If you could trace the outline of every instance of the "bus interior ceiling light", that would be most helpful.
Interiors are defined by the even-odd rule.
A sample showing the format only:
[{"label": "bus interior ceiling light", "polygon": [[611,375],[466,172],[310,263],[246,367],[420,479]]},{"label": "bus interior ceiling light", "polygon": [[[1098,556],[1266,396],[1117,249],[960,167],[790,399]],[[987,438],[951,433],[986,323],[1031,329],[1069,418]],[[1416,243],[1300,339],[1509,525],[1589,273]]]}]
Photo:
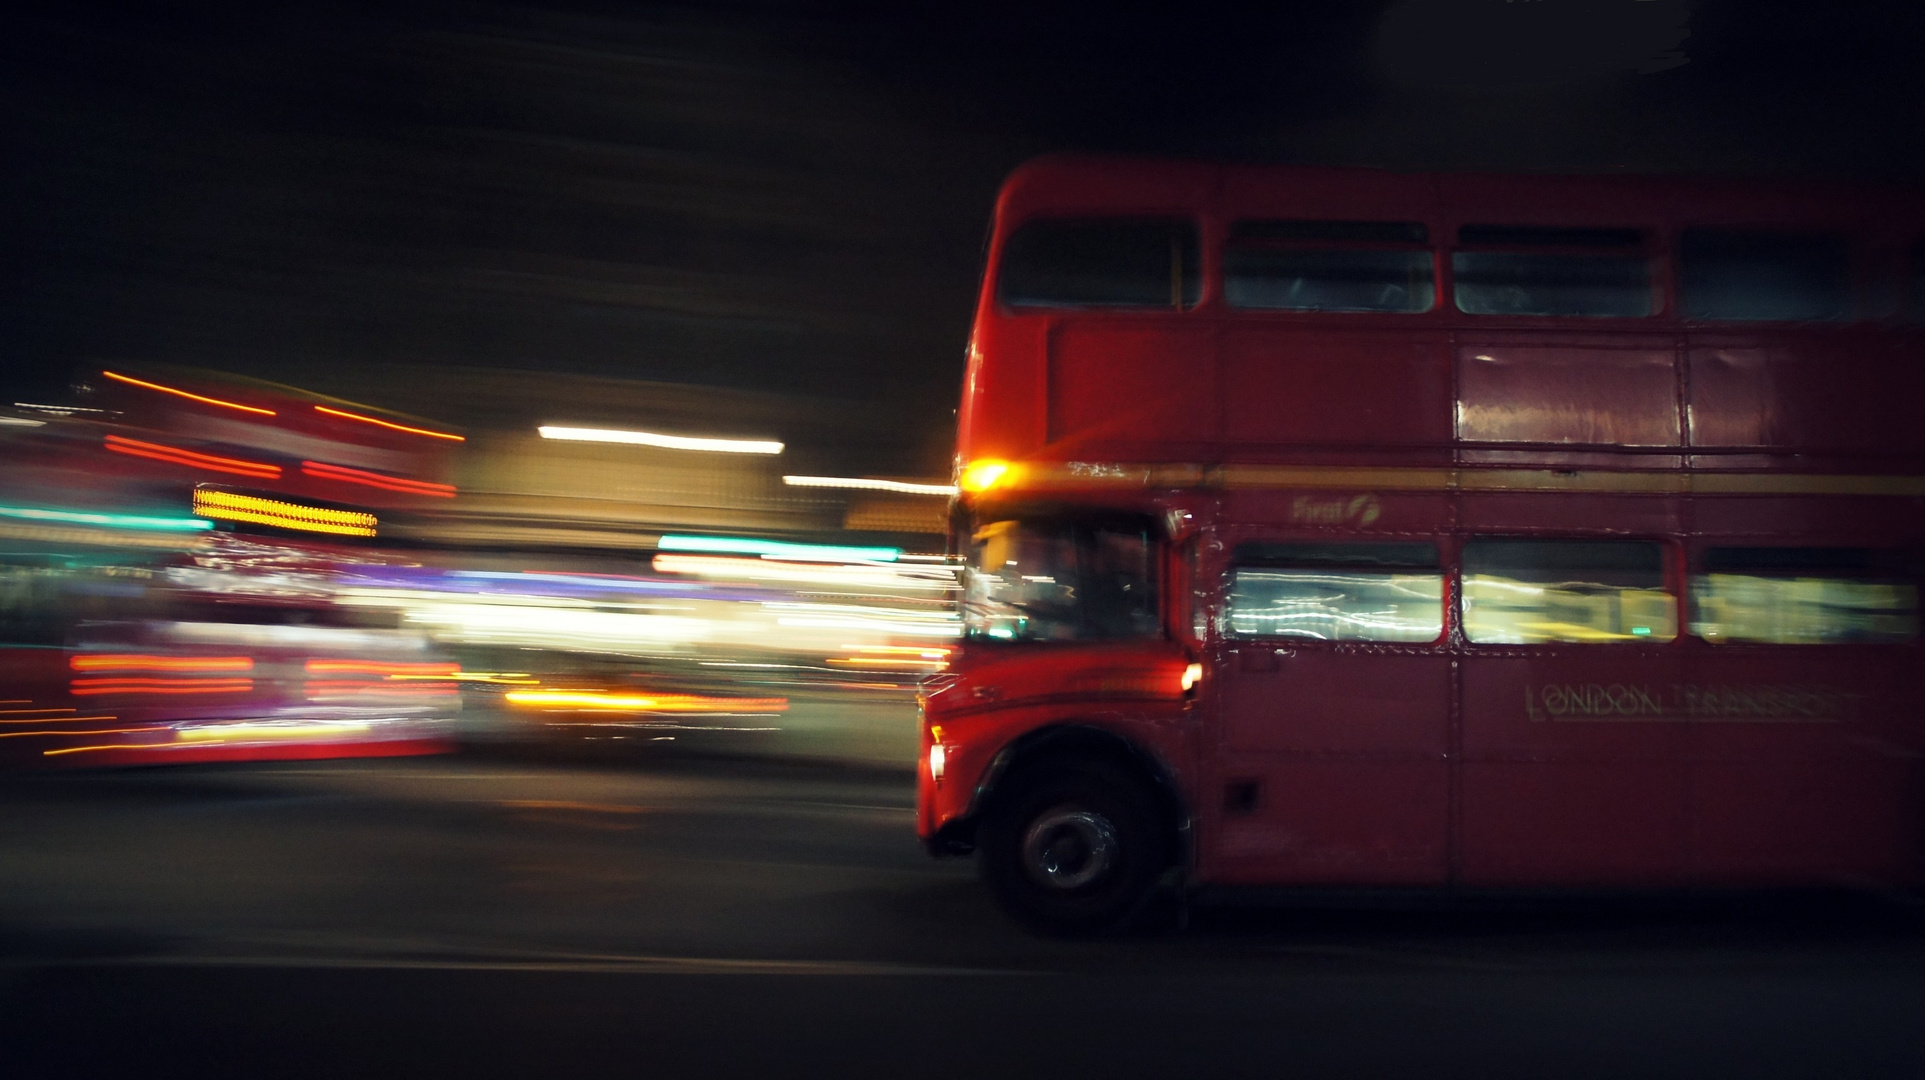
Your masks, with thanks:
[{"label": "bus interior ceiling light", "polygon": [[806,544],[745,537],[718,537],[663,535],[658,544],[659,550],[668,551],[756,555],[768,558],[821,562],[896,562],[902,554],[900,549],[892,547]]},{"label": "bus interior ceiling light", "polygon": [[957,485],[951,484],[905,482],[882,479],[787,475],[782,478],[785,484],[793,486],[882,491],[901,494],[939,496],[954,496],[957,492]]},{"label": "bus interior ceiling light", "polygon": [[214,519],[262,524],[293,530],[337,535],[374,536],[377,519],[371,514],[302,505],[224,491],[200,489],[193,493],[194,514]]},{"label": "bus interior ceiling light", "polygon": [[747,454],[780,455],[785,448],[781,441],[679,436],[641,431],[544,425],[538,428],[539,435],[546,439],[643,445],[669,449]]},{"label": "bus interior ceiling light", "polygon": [[274,410],[247,405],[202,395],[108,371],[102,371],[103,376],[115,381],[172,395],[197,402],[270,417],[278,415]]},{"label": "bus interior ceiling light", "polygon": [[401,424],[330,407],[315,405],[314,410],[325,415],[353,420],[405,433],[414,434],[456,442],[465,442],[464,436]]},{"label": "bus interior ceiling light", "polygon": [[0,506],[0,517],[139,530],[187,532],[213,529],[212,522],[199,518],[178,518],[4,506]]}]

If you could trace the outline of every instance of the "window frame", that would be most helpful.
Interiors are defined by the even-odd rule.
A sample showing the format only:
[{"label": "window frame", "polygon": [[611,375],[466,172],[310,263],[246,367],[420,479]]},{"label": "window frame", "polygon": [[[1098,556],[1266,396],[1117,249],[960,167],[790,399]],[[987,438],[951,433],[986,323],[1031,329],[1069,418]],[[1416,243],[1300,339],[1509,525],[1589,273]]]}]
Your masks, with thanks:
[{"label": "window frame", "polygon": [[[1552,650],[1573,648],[1640,649],[1678,648],[1686,639],[1697,641],[1687,631],[1688,595],[1687,561],[1681,542],[1668,536],[1529,532],[1510,530],[1487,531],[1463,532],[1455,535],[1450,564],[1453,581],[1455,632],[1467,649],[1493,651],[1525,649]],[[1660,585],[1672,601],[1673,635],[1668,639],[1636,639],[1608,641],[1557,640],[1530,642],[1505,642],[1475,641],[1470,635],[1464,605],[1465,593],[1465,551],[1473,542],[1490,540],[1550,543],[1609,543],[1654,545],[1660,553]]]}]

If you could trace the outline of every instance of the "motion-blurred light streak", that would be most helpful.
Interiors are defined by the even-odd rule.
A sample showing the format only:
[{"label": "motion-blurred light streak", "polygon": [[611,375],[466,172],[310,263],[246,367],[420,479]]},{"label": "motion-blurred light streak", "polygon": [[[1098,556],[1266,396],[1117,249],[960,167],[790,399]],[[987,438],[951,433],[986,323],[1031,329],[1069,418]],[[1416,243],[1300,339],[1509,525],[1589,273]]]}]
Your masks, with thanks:
[{"label": "motion-blurred light streak", "polygon": [[142,654],[81,654],[70,657],[69,665],[72,670],[81,672],[98,671],[250,671],[255,667],[253,658],[245,656],[199,657],[179,657]]},{"label": "motion-blurred light streak", "polygon": [[340,535],[373,537],[376,533],[377,519],[371,514],[303,505],[209,489],[196,489],[193,498],[194,514],[214,519],[263,524],[299,531]]},{"label": "motion-blurred light streak", "polygon": [[871,564],[790,563],[761,558],[696,555],[658,554],[651,562],[657,572],[687,574],[733,580],[770,581],[814,585],[947,592],[957,587],[956,576],[945,571]]},{"label": "motion-blurred light streak", "polygon": [[902,556],[901,550],[893,547],[810,544],[754,538],[683,535],[663,535],[657,545],[663,551],[758,555],[770,558],[809,562],[895,562]]},{"label": "motion-blurred light streak", "polygon": [[261,479],[279,479],[283,471],[275,465],[205,454],[155,443],[110,434],[104,437],[107,449],[122,454],[229,474]]},{"label": "motion-blurred light streak", "polygon": [[959,491],[955,484],[909,482],[867,478],[851,478],[797,475],[786,475],[782,477],[785,484],[793,486],[861,490],[871,490],[914,495],[939,496],[954,496]]},{"label": "motion-blurred light streak", "polygon": [[395,423],[347,411],[319,405],[314,405],[315,411],[326,415],[353,420],[401,432],[457,442],[465,442],[465,436]]},{"label": "motion-blurred light streak", "polygon": [[766,455],[779,455],[785,450],[782,441],[680,436],[633,430],[605,429],[550,425],[543,425],[537,429],[542,438],[556,440],[630,444],[677,450]]},{"label": "motion-blurred light streak", "polygon": [[456,486],[392,476],[346,467],[311,461],[303,461],[301,470],[304,475],[316,478],[356,484],[394,492],[441,498],[453,498],[457,493]]},{"label": "motion-blurred light streak", "polygon": [[109,528],[160,531],[194,532],[210,530],[214,527],[212,522],[195,518],[181,518],[7,506],[0,506],[0,517],[100,526]]},{"label": "motion-blurred light streak", "polygon": [[516,690],[503,695],[509,703],[520,706],[635,712],[728,713],[782,712],[788,709],[788,699],[781,697],[755,698],[735,698],[674,694],[612,693],[600,690]]},{"label": "motion-blurred light streak", "polygon": [[198,394],[120,374],[110,371],[103,371],[102,376],[118,382],[159,392],[202,403],[254,414],[273,417],[278,415],[275,410],[251,406]]}]

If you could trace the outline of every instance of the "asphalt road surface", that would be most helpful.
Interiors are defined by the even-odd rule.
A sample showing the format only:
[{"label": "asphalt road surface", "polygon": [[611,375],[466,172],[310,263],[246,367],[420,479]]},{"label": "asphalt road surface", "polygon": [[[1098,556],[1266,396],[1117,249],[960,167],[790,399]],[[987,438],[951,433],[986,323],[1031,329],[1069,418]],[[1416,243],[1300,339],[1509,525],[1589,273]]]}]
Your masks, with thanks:
[{"label": "asphalt road surface", "polygon": [[1119,941],[1045,942],[1015,931],[989,905],[966,863],[931,861],[913,845],[908,777],[894,772],[675,760],[509,760],[498,756],[144,770],[0,778],[0,1075],[442,1076],[898,1076],[1925,1077],[1925,916],[1903,898],[1782,896],[1659,901],[1214,907],[1192,911],[1189,929]]}]

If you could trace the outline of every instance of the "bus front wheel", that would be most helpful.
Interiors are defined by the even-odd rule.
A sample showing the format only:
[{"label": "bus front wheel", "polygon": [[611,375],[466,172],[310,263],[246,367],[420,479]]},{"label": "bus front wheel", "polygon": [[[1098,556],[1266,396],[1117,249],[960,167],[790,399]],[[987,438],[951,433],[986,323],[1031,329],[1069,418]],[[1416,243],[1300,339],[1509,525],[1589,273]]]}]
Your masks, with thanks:
[{"label": "bus front wheel", "polygon": [[1051,766],[1011,776],[984,820],[979,843],[980,867],[985,880],[1005,910],[1029,928],[1068,936],[1120,930],[1138,913],[1171,860],[1171,838],[1154,801],[1142,783],[1122,770],[1101,764]]}]

